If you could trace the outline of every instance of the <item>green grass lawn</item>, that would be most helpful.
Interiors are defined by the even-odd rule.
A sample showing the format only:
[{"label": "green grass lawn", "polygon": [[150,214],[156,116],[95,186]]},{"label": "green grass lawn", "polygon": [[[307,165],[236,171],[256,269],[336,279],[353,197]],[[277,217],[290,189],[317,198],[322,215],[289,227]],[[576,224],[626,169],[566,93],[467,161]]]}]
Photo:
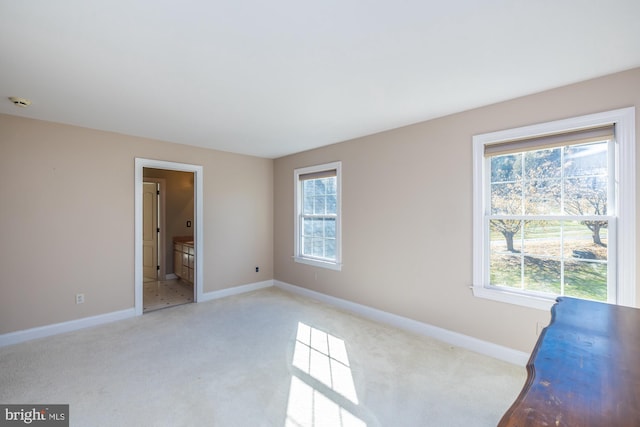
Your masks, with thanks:
[{"label": "green grass lawn", "polygon": [[[507,252],[505,238],[492,227],[491,240],[490,280],[492,285],[588,299],[599,301],[607,301],[607,268],[608,250],[606,246],[594,244],[588,228],[577,221],[530,221],[525,223],[523,233],[513,239],[515,252]],[[608,230],[602,229],[600,235],[603,243],[607,244]],[[580,254],[587,254],[591,259],[579,258]],[[561,273],[564,264],[564,281]]]},{"label": "green grass lawn", "polygon": [[[561,285],[561,260],[529,256],[524,256],[524,273],[520,254],[494,254],[491,258],[491,284],[499,286],[505,286],[520,289],[549,293],[558,295],[562,294]],[[607,301],[607,264],[578,260],[566,260],[564,267],[564,295],[600,301]]]}]

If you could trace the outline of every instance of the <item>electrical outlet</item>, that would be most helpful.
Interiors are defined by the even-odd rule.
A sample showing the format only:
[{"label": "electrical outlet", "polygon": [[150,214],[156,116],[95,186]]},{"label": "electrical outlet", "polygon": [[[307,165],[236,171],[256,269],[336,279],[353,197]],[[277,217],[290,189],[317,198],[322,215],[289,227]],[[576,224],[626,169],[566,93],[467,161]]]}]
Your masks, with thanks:
[{"label": "electrical outlet", "polygon": [[77,294],[76,295],[76,304],[83,304],[85,301],[85,297],[83,293],[79,293]]},{"label": "electrical outlet", "polygon": [[255,268],[255,272],[258,273],[259,271],[259,266],[256,266]]}]

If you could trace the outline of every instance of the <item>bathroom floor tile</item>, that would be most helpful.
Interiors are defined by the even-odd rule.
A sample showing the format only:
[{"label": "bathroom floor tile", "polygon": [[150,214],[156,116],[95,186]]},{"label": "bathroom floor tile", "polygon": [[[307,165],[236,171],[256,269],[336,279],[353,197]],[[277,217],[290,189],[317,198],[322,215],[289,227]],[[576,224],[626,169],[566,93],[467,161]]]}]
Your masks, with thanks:
[{"label": "bathroom floor tile", "polygon": [[193,285],[179,279],[173,280],[151,281],[143,283],[143,312],[147,312],[177,305],[194,302],[194,292]]}]

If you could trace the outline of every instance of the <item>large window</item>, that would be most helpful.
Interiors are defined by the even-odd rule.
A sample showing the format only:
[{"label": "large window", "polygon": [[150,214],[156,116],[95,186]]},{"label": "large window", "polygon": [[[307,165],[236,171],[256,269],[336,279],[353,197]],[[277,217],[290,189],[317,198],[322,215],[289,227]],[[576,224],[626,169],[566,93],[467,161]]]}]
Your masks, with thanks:
[{"label": "large window", "polygon": [[482,135],[474,137],[475,194],[474,203],[474,295],[547,309],[557,296],[567,296],[635,306],[635,189],[633,119],[633,108]]},{"label": "large window", "polygon": [[328,164],[304,168],[295,170],[295,198],[296,214],[295,237],[295,261],[339,270],[341,266],[341,227],[340,214],[341,162],[335,162]]}]

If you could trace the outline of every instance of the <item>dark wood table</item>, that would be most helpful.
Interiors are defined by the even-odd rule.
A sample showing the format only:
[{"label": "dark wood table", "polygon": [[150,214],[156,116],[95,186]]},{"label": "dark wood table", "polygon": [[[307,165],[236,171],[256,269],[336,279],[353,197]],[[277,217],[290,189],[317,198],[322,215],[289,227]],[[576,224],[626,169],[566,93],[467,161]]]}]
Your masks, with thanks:
[{"label": "dark wood table", "polygon": [[552,309],[552,319],[550,325],[543,330],[527,365],[528,378],[519,396],[502,418],[498,427],[564,426],[568,427],[587,426],[611,427],[622,426],[640,426],[640,309],[630,308],[560,296]]}]

